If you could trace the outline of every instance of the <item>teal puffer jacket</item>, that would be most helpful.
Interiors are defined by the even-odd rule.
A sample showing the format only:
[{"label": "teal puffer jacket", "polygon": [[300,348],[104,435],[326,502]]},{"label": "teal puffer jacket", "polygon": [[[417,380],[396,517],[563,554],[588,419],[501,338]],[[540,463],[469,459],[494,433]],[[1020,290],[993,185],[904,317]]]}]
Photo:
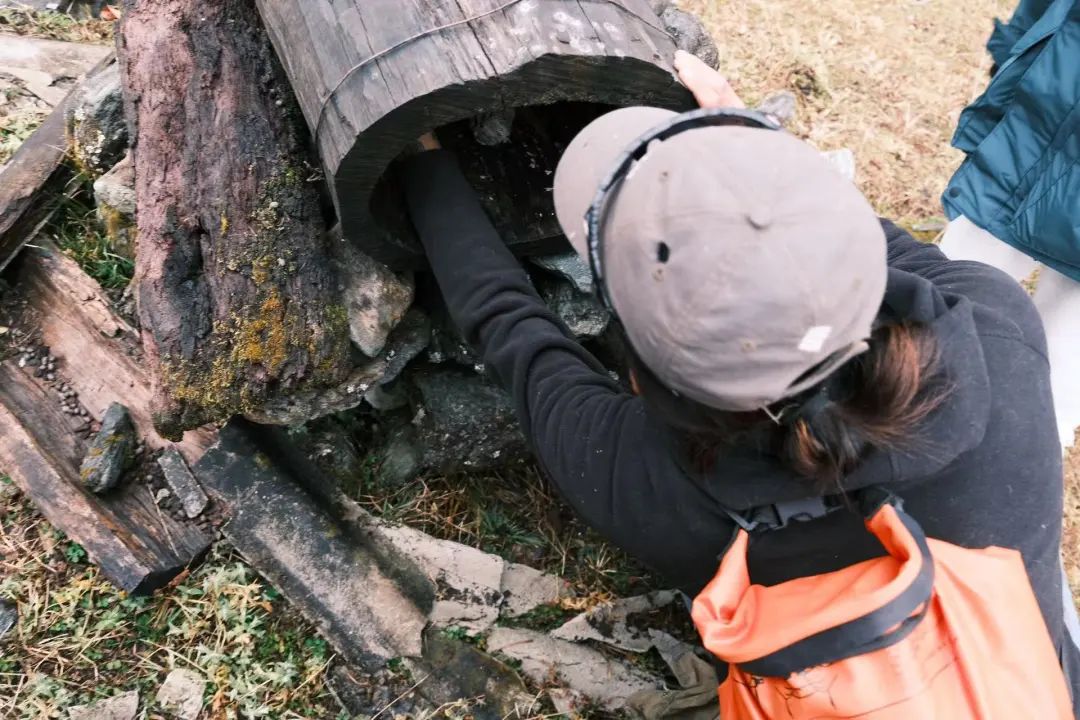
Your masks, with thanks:
[{"label": "teal puffer jacket", "polygon": [[1024,0],[1007,26],[999,23],[988,45],[998,68],[985,93],[963,112],[952,144],[968,156],[950,182],[942,201],[950,219],[962,214],[998,238],[1080,282],[1080,0]]}]

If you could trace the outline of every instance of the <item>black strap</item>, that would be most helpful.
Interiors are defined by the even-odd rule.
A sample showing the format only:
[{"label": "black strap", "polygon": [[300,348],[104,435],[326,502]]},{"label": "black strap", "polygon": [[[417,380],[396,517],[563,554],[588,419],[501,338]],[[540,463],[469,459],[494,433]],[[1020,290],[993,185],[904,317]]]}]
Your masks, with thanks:
[{"label": "black strap", "polygon": [[863,616],[803,639],[771,654],[739,665],[745,671],[755,675],[771,677],[786,677],[806,669],[860,655],[898,643],[913,631],[926,614],[934,583],[934,565],[924,532],[914,519],[897,507],[896,511],[904,526],[915,540],[920,552],[922,565],[912,583],[893,600],[882,607]]}]

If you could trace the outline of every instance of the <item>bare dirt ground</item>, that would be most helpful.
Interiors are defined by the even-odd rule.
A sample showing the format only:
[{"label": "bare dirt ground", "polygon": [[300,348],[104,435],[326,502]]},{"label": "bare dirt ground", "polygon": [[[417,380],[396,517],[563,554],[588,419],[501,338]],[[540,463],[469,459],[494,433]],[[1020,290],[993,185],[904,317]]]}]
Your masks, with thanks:
[{"label": "bare dirt ground", "polygon": [[[218,550],[200,567],[151,599],[129,598],[113,589],[87,561],[85,551],[52,528],[12,486],[0,467],[0,599],[16,604],[20,620],[0,643],[0,717],[24,720],[67,717],[66,708],[123,690],[141,689],[147,718],[167,717],[152,705],[153,694],[171,668],[197,669],[208,678],[203,718],[347,718],[323,683],[333,652],[265,581],[233,554]],[[938,198],[961,156],[947,145],[961,108],[984,88],[990,63],[983,49],[994,16],[1007,16],[1015,4],[1006,0],[828,0],[683,0],[683,7],[704,17],[720,45],[722,69],[750,104],[775,90],[790,89],[800,98],[794,130],[824,150],[848,147],[856,153],[859,184],[880,212],[912,226],[934,227],[941,214]],[[436,532],[481,545],[494,536],[514,538],[513,552],[527,553],[536,547],[535,537],[562,526],[550,518],[522,528],[513,518],[493,517],[471,498],[488,496],[484,486],[454,485],[436,478],[411,502],[388,513]],[[107,41],[107,29],[11,10],[0,13],[0,32],[20,32],[80,41]],[[1073,452],[1067,465],[1066,554],[1073,589],[1080,589],[1080,452]],[[15,113],[19,88],[0,85],[0,147],[9,152],[30,130],[35,108]],[[629,581],[598,544],[591,560],[575,553],[576,572],[600,591],[622,591]],[[561,531],[556,540],[569,546],[581,539]],[[439,532],[447,522],[457,530]]]}]

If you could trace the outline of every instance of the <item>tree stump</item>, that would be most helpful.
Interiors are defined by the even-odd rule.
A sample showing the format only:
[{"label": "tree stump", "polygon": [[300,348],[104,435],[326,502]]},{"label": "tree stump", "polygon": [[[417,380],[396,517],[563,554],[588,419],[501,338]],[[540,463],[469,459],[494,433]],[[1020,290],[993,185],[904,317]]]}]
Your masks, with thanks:
[{"label": "tree stump", "polygon": [[675,80],[670,64],[676,46],[646,0],[368,0],[336,3],[332,0],[256,0],[273,43],[289,76],[322,158],[345,236],[375,258],[397,268],[422,266],[423,256],[404,217],[390,165],[403,149],[425,131],[493,113],[509,119],[508,109],[525,108],[501,134],[510,141],[489,149],[469,137],[467,123],[450,129],[451,145],[465,146],[460,154],[485,204],[511,247],[523,252],[547,251],[559,232],[550,203],[550,176],[564,147],[583,124],[610,107],[643,104],[682,109],[692,108],[692,98]]},{"label": "tree stump", "polygon": [[317,175],[308,165],[303,123],[252,2],[217,0],[126,0],[118,46],[124,80],[126,112],[132,131],[138,211],[137,296],[144,343],[150,362],[159,369],[154,403],[156,427],[166,436],[238,413],[257,414],[267,401],[341,383],[351,367],[347,316],[329,255]]}]

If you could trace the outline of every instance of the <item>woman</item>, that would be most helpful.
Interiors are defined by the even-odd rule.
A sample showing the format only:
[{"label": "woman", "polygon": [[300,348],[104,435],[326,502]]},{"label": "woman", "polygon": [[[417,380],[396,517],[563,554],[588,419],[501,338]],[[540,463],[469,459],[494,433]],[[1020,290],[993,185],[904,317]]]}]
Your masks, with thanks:
[{"label": "woman", "polygon": [[[776,129],[719,126],[693,127],[641,148],[644,158],[618,177],[609,194],[595,197],[620,153],[643,133],[674,118],[673,112],[633,107],[605,115],[586,127],[566,151],[555,176],[555,205],[561,224],[578,252],[592,260],[603,293],[626,330],[637,396],[625,393],[539,299],[525,272],[502,243],[449,153],[437,150],[416,155],[405,175],[410,212],[452,315],[466,338],[480,350],[490,374],[514,395],[518,416],[548,477],[583,519],[692,597],[711,579],[734,529],[731,514],[782,508],[874,484],[898,492],[928,535],[969,547],[996,545],[1020,549],[1052,638],[1068,668],[1078,656],[1067,632],[1061,566],[1062,471],[1042,328],[1029,298],[1013,280],[988,266],[953,262],[875,215],[866,200],[807,145]],[[764,585],[837,569],[882,553],[854,513],[834,512],[809,522],[795,522],[757,539],[749,556],[753,580]],[[681,53],[676,64],[682,80],[705,106],[740,106],[724,79],[692,57]]]}]

